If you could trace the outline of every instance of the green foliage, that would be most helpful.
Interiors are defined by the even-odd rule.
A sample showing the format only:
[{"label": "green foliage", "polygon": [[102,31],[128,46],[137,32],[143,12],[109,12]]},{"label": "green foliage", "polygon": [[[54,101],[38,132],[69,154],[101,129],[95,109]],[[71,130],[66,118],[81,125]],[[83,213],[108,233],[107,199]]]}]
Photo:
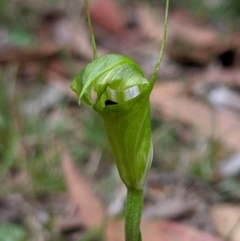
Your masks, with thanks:
[{"label": "green foliage", "polygon": [[17,225],[8,223],[3,223],[1,224],[0,225],[0,241],[25,241],[27,237],[26,231],[21,227]]},{"label": "green foliage", "polygon": [[[29,118],[23,114],[20,104],[21,102],[20,92],[16,92],[15,80],[16,78],[16,66],[7,66],[0,70],[0,161],[0,181],[5,184],[1,186],[1,195],[9,193],[13,190],[20,190],[24,192],[34,194],[46,192],[50,193],[63,190],[64,186],[62,175],[60,159],[56,145],[55,139],[56,135],[63,137],[66,130],[64,121],[61,118],[56,121],[51,118]],[[21,173],[27,173],[26,180],[16,183],[12,182],[10,175],[21,175]]]},{"label": "green foliage", "polygon": [[213,165],[212,161],[208,160],[204,160],[200,161],[197,161],[192,164],[189,169],[190,174],[194,177],[205,181],[211,181],[212,177]]},{"label": "green foliage", "polygon": [[104,241],[104,232],[103,232],[104,230],[100,228],[101,229],[90,229],[85,232],[85,234],[77,241],[91,241],[93,240]]},{"label": "green foliage", "polygon": [[231,199],[231,198],[235,200],[240,200],[240,178],[238,177],[234,177],[226,179],[225,179],[219,182],[216,186],[216,190],[218,191],[219,195],[225,199]]},{"label": "green foliage", "polygon": [[28,46],[34,43],[35,39],[32,34],[25,30],[13,29],[9,32],[9,42],[15,46],[19,46],[23,47],[24,46]]},{"label": "green foliage", "polygon": [[[171,4],[173,7],[176,6],[184,8],[194,12],[196,14],[207,17],[209,20],[214,21],[226,21],[232,23],[240,23],[240,1],[238,0],[231,0],[207,1],[209,0],[201,1],[197,1],[187,0],[181,1],[175,0],[171,0]],[[150,3],[155,4],[163,4],[166,2],[163,0],[148,0]]]},{"label": "green foliage", "polygon": [[17,156],[18,151],[17,151],[19,139],[19,134],[17,128],[17,122],[16,124],[17,117],[15,100],[14,96],[15,86],[15,82],[16,66],[8,66],[7,68],[0,70],[0,157],[1,163],[0,174],[0,178],[3,178],[6,173],[13,165]]},{"label": "green foliage", "polygon": [[86,144],[86,148],[89,149],[94,149],[96,148],[102,152],[102,159],[105,161],[112,159],[110,148],[107,138],[106,133],[104,129],[104,125],[101,118],[93,111],[88,109],[84,115],[82,122],[83,127],[84,131],[84,137],[83,144]]},{"label": "green foliage", "polygon": [[211,7],[208,9],[210,17],[211,18],[212,18],[215,20],[220,20],[218,19],[224,20],[228,20],[228,22],[232,23],[237,22],[239,25],[240,21],[240,1],[236,0],[230,0],[226,1],[222,1],[215,7]]},{"label": "green foliage", "polygon": [[220,160],[224,158],[224,154],[222,145],[218,141],[210,140],[209,140],[206,146],[206,150],[204,154],[198,159],[193,161],[188,170],[189,170],[190,175],[201,180],[209,182],[213,180],[214,176],[213,175],[217,165],[217,160]]},{"label": "green foliage", "polygon": [[28,166],[29,174],[31,177],[31,181],[32,191],[36,194],[46,193],[50,194],[58,192],[63,190],[65,186],[62,174],[61,165],[61,161],[60,156],[56,152],[52,152],[50,157],[49,156],[44,154],[45,153],[40,153],[32,160],[30,160]]},{"label": "green foliage", "polygon": [[165,121],[159,118],[157,118],[153,113],[151,122],[152,130],[153,145],[154,153],[154,158],[153,165],[157,170],[161,170],[162,172],[166,172],[175,170],[178,165],[181,153],[182,153],[184,149],[190,149],[190,148],[187,143],[183,143],[179,138],[179,137],[173,127],[177,125],[177,123],[175,122],[169,121]]}]

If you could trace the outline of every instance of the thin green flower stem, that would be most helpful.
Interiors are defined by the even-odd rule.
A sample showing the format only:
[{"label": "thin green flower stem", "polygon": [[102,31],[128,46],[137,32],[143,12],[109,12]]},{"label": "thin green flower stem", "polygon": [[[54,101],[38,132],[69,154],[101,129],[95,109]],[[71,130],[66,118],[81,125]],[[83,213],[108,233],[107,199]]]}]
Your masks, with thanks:
[{"label": "thin green flower stem", "polygon": [[142,241],[140,227],[141,218],[143,206],[143,190],[128,189],[127,194],[127,199],[125,213],[125,241]]},{"label": "thin green flower stem", "polygon": [[88,0],[85,0],[85,5],[87,16],[88,27],[90,32],[91,40],[93,51],[93,58],[96,59],[97,57],[97,50],[95,41],[95,37],[93,31],[91,20],[89,8],[89,5]]},{"label": "thin green flower stem", "polygon": [[158,73],[161,62],[163,57],[163,53],[165,46],[167,34],[167,27],[168,19],[169,5],[169,1],[171,0],[166,0],[165,16],[164,19],[164,29],[162,42],[160,46],[160,49],[158,57],[153,74],[152,75],[151,80],[153,83],[154,84],[157,78]]}]

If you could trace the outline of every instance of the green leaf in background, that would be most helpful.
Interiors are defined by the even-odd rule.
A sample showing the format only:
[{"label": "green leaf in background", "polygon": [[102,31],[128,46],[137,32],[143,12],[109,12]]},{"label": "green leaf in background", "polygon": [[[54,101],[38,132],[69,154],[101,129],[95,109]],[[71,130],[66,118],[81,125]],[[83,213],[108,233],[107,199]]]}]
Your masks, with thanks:
[{"label": "green leaf in background", "polygon": [[18,30],[17,29],[10,31],[9,34],[8,33],[10,43],[16,46],[22,46],[20,47],[27,46],[32,45],[35,40],[35,39],[32,34],[29,33],[29,32],[22,30]]},{"label": "green leaf in background", "polygon": [[22,241],[26,240],[27,235],[25,230],[20,226],[13,224],[8,223],[4,223],[0,225],[0,241]]}]

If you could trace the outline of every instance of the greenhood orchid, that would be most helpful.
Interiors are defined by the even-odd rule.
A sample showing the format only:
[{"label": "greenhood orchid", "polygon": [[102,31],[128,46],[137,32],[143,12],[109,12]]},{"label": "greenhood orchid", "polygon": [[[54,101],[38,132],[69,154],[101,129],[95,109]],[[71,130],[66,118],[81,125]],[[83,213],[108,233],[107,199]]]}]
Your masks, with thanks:
[{"label": "greenhood orchid", "polygon": [[141,233],[139,228],[140,224],[143,205],[143,190],[146,176],[151,165],[153,153],[151,136],[150,109],[149,97],[157,77],[158,71],[161,61],[166,38],[167,28],[167,18],[168,14],[169,0],[167,0],[164,25],[163,39],[154,71],[150,81],[146,80],[141,69],[135,61],[128,57],[120,54],[110,54],[97,58],[97,54],[94,36],[92,29],[88,5],[88,1],[85,0],[86,11],[93,49],[94,60],[83,68],[75,78],[71,85],[71,89],[78,95],[79,104],[82,102],[91,107],[100,115],[103,121],[110,145],[117,165],[118,171],[122,180],[126,186],[128,191],[127,195],[125,223],[125,241],[141,241]]},{"label": "greenhood orchid", "polygon": [[[79,101],[91,106],[98,112],[103,119],[109,142],[117,164],[118,170],[122,180],[128,188],[142,189],[145,181],[146,175],[152,161],[152,144],[151,137],[150,114],[149,96],[152,89],[153,84],[146,80],[140,68],[135,61],[126,56],[118,54],[110,54],[96,59],[86,66],[77,76],[70,87],[78,94]],[[93,92],[95,92],[96,99],[93,101]]]}]

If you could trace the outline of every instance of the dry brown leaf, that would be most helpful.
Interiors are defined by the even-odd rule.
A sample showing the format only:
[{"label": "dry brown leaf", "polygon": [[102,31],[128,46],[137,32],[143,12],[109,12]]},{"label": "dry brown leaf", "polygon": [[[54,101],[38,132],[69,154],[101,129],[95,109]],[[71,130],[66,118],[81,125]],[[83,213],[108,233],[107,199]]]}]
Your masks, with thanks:
[{"label": "dry brown leaf", "polygon": [[137,13],[139,27],[141,36],[145,38],[147,37],[150,39],[154,40],[157,44],[157,47],[162,40],[163,32],[163,17],[161,22],[159,22],[152,16],[156,15],[156,11],[155,13],[154,10],[146,6],[146,4],[139,4],[136,9],[136,13]]},{"label": "dry brown leaf", "polygon": [[230,37],[228,35],[218,32],[214,29],[206,25],[198,24],[189,19],[188,20],[177,17],[171,17],[171,15],[169,19],[168,34],[168,42],[166,51],[169,56],[173,59],[181,62],[190,61],[201,64],[205,64],[212,59],[224,51],[228,50],[232,45]]},{"label": "dry brown leaf", "polygon": [[[204,232],[200,231],[197,230],[189,226],[184,225],[176,222],[168,221],[155,222],[153,221],[152,223],[148,223],[149,229],[148,228],[149,234],[145,237],[149,237],[147,238],[152,241],[203,241],[221,241],[221,239]],[[165,238],[161,239],[157,238],[157,234],[161,232],[163,235],[161,236]],[[150,235],[155,233],[155,235],[150,236]]]},{"label": "dry brown leaf", "polygon": [[110,32],[121,38],[124,37],[125,29],[125,23],[124,14],[123,10],[116,0],[96,0],[91,2],[90,7],[90,11],[91,17],[94,22],[105,30]]},{"label": "dry brown leaf", "polygon": [[217,231],[225,240],[226,237],[228,241],[239,241],[240,239],[240,207],[239,205],[225,204],[217,204],[213,206],[212,205],[210,212],[213,222],[214,225]]},{"label": "dry brown leaf", "polygon": [[201,102],[192,98],[183,95],[183,91],[184,85],[181,83],[166,83],[164,84],[157,84],[154,88],[151,95],[151,103],[162,113],[173,119],[175,119],[184,123],[189,124],[197,129],[200,134],[208,138],[212,138],[220,141],[229,148],[238,151],[240,150],[240,118],[237,114],[230,112],[226,110],[216,110],[212,109],[208,106]]},{"label": "dry brown leaf", "polygon": [[[169,221],[147,220],[143,220],[141,224],[142,235],[142,239],[152,241],[223,241],[219,238],[215,237],[211,235],[194,229],[194,228],[174,222]],[[113,221],[112,219],[107,228],[106,233],[106,241],[124,241],[124,221]]]},{"label": "dry brown leaf", "polygon": [[171,219],[175,219],[180,218],[187,215],[187,214],[191,214],[196,210],[197,202],[196,200],[188,199],[185,197],[174,196],[172,197],[167,198],[164,200],[159,201],[154,205],[150,205],[146,207],[143,213],[143,217],[148,218],[154,218]]},{"label": "dry brown leaf", "polygon": [[87,26],[81,18],[78,22],[73,22],[67,19],[64,13],[54,10],[53,11],[49,11],[43,16],[42,23],[39,27],[37,34],[39,41],[52,41],[61,46],[65,49],[75,54],[87,59],[92,59],[92,50],[91,43],[89,40],[89,33],[87,29]]},{"label": "dry brown leaf", "polygon": [[204,82],[204,84],[214,84],[221,85],[221,84],[229,87],[236,88],[234,87],[240,88],[240,70],[236,68],[234,69],[222,69],[215,67],[211,68],[210,68],[204,71],[200,74],[195,75],[192,79],[192,83],[193,82],[190,86],[190,92],[192,92],[192,90],[191,89],[195,87],[196,84]]},{"label": "dry brown leaf", "polygon": [[115,220],[113,219],[108,221],[108,224],[105,231],[105,240],[108,241],[124,241],[124,221],[122,220]]},{"label": "dry brown leaf", "polygon": [[86,181],[81,175],[79,171],[74,164],[68,151],[64,150],[62,153],[62,165],[69,193],[72,200],[78,207],[79,214],[82,221],[86,228],[92,228],[101,227],[102,223],[105,216],[105,211],[102,203],[95,193],[93,192],[91,188]]},{"label": "dry brown leaf", "polygon": [[18,62],[27,61],[35,59],[44,58],[51,56],[55,54],[61,50],[61,48],[57,43],[53,42],[45,42],[38,46],[33,46],[22,48],[15,48],[7,47],[5,48],[0,50],[0,63],[11,62]]},{"label": "dry brown leaf", "polygon": [[46,67],[47,71],[48,69],[57,73],[62,76],[69,76],[69,70],[66,65],[67,64],[58,57],[60,56],[55,56],[53,57],[48,59],[47,64],[46,62]]}]

